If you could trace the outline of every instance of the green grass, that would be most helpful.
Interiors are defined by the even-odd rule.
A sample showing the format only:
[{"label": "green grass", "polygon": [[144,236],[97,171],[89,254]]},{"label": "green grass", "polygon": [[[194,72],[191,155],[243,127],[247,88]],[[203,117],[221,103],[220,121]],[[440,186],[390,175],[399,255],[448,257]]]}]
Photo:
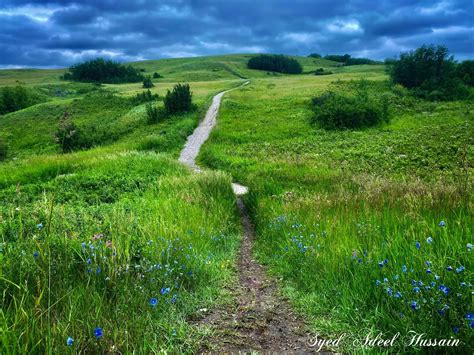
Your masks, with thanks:
[{"label": "green grass", "polygon": [[[344,68],[336,74],[328,76],[298,76],[253,80],[250,86],[225,96],[217,127],[199,155],[201,164],[231,173],[236,180],[250,187],[250,193],[246,200],[257,228],[256,252],[260,260],[268,265],[272,274],[281,279],[284,290],[300,313],[310,321],[312,330],[330,338],[344,332],[363,339],[370,332],[375,335],[382,331],[387,339],[399,331],[404,337],[411,330],[439,339],[454,336],[463,341],[462,350],[472,349],[472,329],[466,315],[472,308],[470,286],[474,281],[472,277],[472,252],[468,251],[467,244],[472,242],[472,219],[473,102],[431,103],[393,94],[394,117],[390,124],[370,129],[351,131],[325,131],[312,125],[311,97],[327,89],[331,81],[364,78],[374,80],[375,91],[388,92],[381,80],[386,78],[378,66],[367,76],[368,66]],[[419,293],[415,293],[411,280],[424,283]],[[363,351],[353,347],[352,340],[345,343],[345,351]],[[351,83],[335,85],[336,90],[351,90]],[[447,266],[466,268],[463,272],[447,271]],[[447,297],[439,289],[440,285],[448,286],[450,290]],[[442,317],[438,312],[445,304],[450,307]],[[411,301],[417,301],[420,307],[416,312],[411,308]],[[388,296],[387,287],[394,294],[399,291],[403,297]],[[430,235],[434,239],[432,244],[425,242]],[[377,264],[386,259],[388,263],[381,267]],[[447,222],[445,227],[438,226],[441,220]],[[405,274],[401,268],[404,264],[409,269]],[[460,329],[458,335],[453,332],[454,326]],[[421,243],[421,249],[416,248],[416,241]],[[377,287],[376,280],[383,282]]]}]

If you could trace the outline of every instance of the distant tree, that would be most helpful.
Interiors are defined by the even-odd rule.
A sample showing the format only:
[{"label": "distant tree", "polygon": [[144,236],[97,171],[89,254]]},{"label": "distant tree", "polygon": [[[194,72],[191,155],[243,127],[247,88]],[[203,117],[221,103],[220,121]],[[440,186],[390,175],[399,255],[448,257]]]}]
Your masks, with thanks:
[{"label": "distant tree", "polygon": [[66,111],[61,119],[57,130],[55,134],[55,140],[59,145],[63,153],[71,152],[80,145],[80,136],[79,131],[75,124],[71,120],[69,112]]},{"label": "distant tree", "polygon": [[474,86],[474,60],[467,60],[462,62],[457,66],[456,70],[457,76],[461,79],[464,84],[470,86],[470,87]]},{"label": "distant tree", "polygon": [[325,59],[341,63],[345,63],[352,57],[348,54],[340,55],[332,54],[328,54],[330,55],[327,55],[323,58]]},{"label": "distant tree", "polygon": [[164,99],[164,103],[166,111],[169,114],[191,111],[193,109],[192,98],[192,93],[189,84],[179,84],[175,85],[172,91],[168,90],[166,95]]},{"label": "distant tree", "polygon": [[319,59],[317,58],[322,58],[322,56],[320,54],[316,53],[312,53],[307,56],[310,58],[314,58]]},{"label": "distant tree", "polygon": [[0,115],[6,114],[12,112],[23,109],[30,106],[43,101],[43,99],[38,95],[34,93],[23,85],[19,83],[15,86],[8,86],[0,88]]},{"label": "distant tree", "polygon": [[150,76],[146,76],[143,80],[143,88],[150,88],[154,87],[154,85]]},{"label": "distant tree", "polygon": [[295,59],[282,55],[267,55],[263,54],[251,58],[248,62],[248,68],[253,69],[269,71],[285,73],[290,74],[298,74],[302,73],[302,67],[300,63]]},{"label": "distant tree", "polygon": [[163,78],[162,77],[159,73],[155,72],[153,74],[153,78],[155,79],[159,78]]},{"label": "distant tree", "polygon": [[84,82],[109,83],[138,82],[143,80],[143,76],[139,70],[129,65],[123,65],[114,61],[101,58],[96,58],[96,59],[88,61],[71,66],[62,78],[65,80],[79,81]]},{"label": "distant tree", "polygon": [[391,65],[389,70],[392,81],[413,90],[418,95],[429,99],[442,100],[447,100],[461,98],[467,96],[468,92],[466,87],[459,78],[455,62],[453,56],[449,56],[448,49],[444,46],[425,45],[413,51],[401,54],[399,59]]}]

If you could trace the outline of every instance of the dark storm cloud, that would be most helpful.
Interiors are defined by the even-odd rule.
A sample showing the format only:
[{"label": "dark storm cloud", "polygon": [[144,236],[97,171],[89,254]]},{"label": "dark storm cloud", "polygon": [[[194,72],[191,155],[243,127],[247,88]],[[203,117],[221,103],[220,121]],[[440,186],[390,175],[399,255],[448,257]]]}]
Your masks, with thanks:
[{"label": "dark storm cloud", "polygon": [[425,43],[446,44],[459,59],[473,57],[473,40],[474,26],[472,18],[473,6],[471,0],[416,1],[409,0],[383,1],[359,0],[342,1],[326,0],[238,0],[164,0],[160,1],[148,0],[131,1],[127,0],[85,0],[79,1],[57,0],[26,1],[22,0],[4,0],[0,5],[0,66],[63,66],[98,56],[107,57],[122,61],[167,57],[250,52],[269,52],[305,55],[311,52],[330,53],[347,53],[381,59],[396,55],[401,51],[410,50]]}]

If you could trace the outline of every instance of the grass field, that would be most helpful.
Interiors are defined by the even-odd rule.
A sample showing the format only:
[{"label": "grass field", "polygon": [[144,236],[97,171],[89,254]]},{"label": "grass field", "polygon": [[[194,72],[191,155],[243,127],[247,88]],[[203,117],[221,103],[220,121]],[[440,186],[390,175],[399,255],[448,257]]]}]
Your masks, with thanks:
[{"label": "grass field", "polygon": [[[272,274],[281,279],[284,292],[303,315],[310,320],[314,331],[327,337],[345,332],[362,337],[371,332],[375,335],[382,331],[388,339],[398,332],[405,335],[411,330],[439,339],[457,336],[465,341],[464,350],[472,347],[472,324],[466,317],[472,309],[472,216],[473,116],[473,102],[433,103],[394,97],[393,121],[385,126],[357,131],[328,132],[310,125],[312,113],[309,103],[311,97],[326,89],[332,81],[363,78],[381,82],[386,76],[380,71],[366,72],[366,68],[353,67],[348,71],[326,77],[300,76],[255,80],[245,89],[230,94],[224,100],[218,125],[200,156],[202,164],[231,173],[237,180],[250,187],[247,203],[251,208],[257,231],[256,252],[262,262],[268,265]],[[350,84],[338,84],[339,90],[351,90]],[[345,350],[354,349],[351,342]],[[383,84],[377,90],[383,91]]]},{"label": "grass field", "polygon": [[[334,338],[344,332],[359,335],[416,331],[438,338],[456,337],[463,340],[462,351],[473,350],[472,324],[465,316],[472,311],[472,187],[474,103],[470,101],[436,103],[415,99],[402,90],[390,90],[383,65],[340,67],[327,60],[297,57],[304,67],[302,75],[286,75],[246,69],[248,54],[160,60],[131,63],[148,74],[161,73],[151,91],[162,96],[177,82],[190,82],[197,111],[168,117],[156,124],[147,124],[144,104],[134,104],[130,98],[143,91],[141,83],[97,86],[58,80],[64,70],[0,70],[0,86],[15,85],[17,80],[44,96],[44,102],[0,117],[0,136],[8,145],[7,159],[0,163],[0,285],[2,292],[0,319],[2,353],[134,352],[197,352],[208,333],[192,321],[205,309],[232,302],[226,289],[235,282],[236,255],[242,232],[230,181],[238,181],[251,189],[245,200],[256,227],[257,241],[254,250],[258,258],[280,282],[281,290],[309,324],[311,332]],[[356,131],[326,131],[311,124],[311,97],[328,89],[351,92],[357,79],[368,79],[372,91],[390,96],[393,118],[389,124]],[[250,85],[224,95],[217,126],[199,156],[199,164],[210,169],[202,174],[194,174],[175,161],[188,135],[192,132],[216,93],[240,85],[248,77]],[[89,149],[61,155],[53,136],[65,111],[69,112],[74,123],[88,135]],[[308,73],[320,67],[333,71],[334,75],[316,76]],[[347,343],[340,350],[358,352],[366,350]],[[74,340],[73,348],[67,346],[68,336]],[[422,351],[420,347],[397,351]]]}]

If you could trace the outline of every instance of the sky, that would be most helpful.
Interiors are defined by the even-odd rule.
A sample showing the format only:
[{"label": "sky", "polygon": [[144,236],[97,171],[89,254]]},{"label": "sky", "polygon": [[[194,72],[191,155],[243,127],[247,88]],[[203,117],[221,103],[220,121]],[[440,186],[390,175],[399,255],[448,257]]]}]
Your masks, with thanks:
[{"label": "sky", "polygon": [[348,54],[382,60],[416,48],[424,44],[444,44],[457,59],[474,59],[474,9],[472,0],[430,0],[426,1],[404,0],[387,1],[383,0],[180,0],[86,0],[79,1],[59,0],[28,1],[20,0],[0,0],[0,68],[32,67],[63,67],[100,56],[121,62],[151,59],[239,53],[271,53],[305,55],[312,53],[329,54]]}]

